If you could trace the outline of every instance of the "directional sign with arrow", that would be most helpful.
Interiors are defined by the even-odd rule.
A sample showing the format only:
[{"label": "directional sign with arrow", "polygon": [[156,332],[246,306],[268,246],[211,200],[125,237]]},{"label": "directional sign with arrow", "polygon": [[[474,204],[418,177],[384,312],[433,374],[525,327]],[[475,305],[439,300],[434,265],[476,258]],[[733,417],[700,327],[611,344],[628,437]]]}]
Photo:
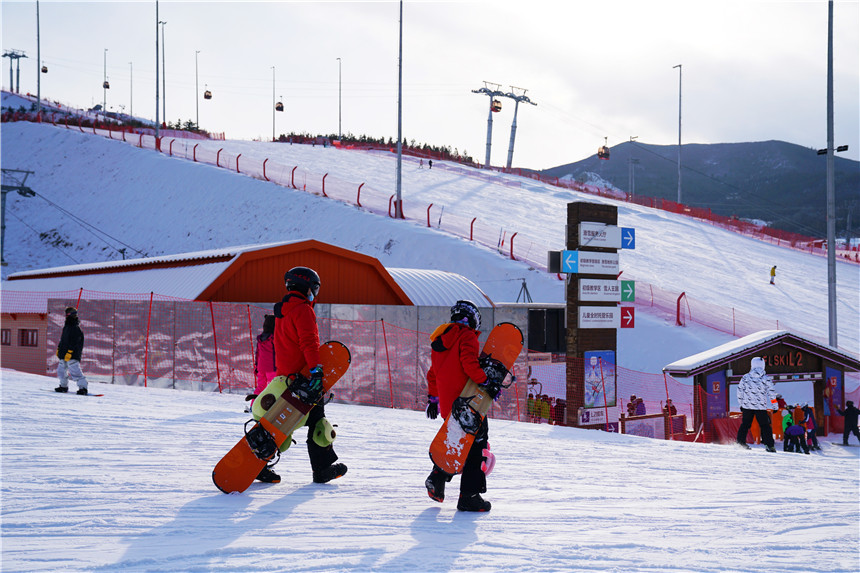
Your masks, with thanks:
[{"label": "directional sign with arrow", "polygon": [[621,249],[635,249],[635,228],[627,228],[621,227]]},{"label": "directional sign with arrow", "polygon": [[634,328],[635,320],[635,307],[621,307],[620,324],[620,328]]},{"label": "directional sign with arrow", "polygon": [[620,300],[623,302],[635,302],[635,281],[629,280],[621,280],[621,296]]}]

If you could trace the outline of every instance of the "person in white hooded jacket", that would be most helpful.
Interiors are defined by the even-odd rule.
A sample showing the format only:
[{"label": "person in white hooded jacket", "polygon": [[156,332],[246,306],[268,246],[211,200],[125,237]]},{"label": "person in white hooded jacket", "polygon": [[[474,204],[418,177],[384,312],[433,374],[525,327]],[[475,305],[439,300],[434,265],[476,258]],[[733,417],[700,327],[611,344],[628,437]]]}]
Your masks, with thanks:
[{"label": "person in white hooded jacket", "polygon": [[746,436],[752,425],[753,417],[757,420],[761,430],[761,438],[768,452],[776,452],[772,430],[770,414],[777,404],[775,389],[772,380],[765,372],[765,360],[759,356],[751,359],[751,371],[743,376],[738,386],[737,398],[742,414],[742,420],[737,436],[737,443],[743,447],[750,449],[746,442]]}]

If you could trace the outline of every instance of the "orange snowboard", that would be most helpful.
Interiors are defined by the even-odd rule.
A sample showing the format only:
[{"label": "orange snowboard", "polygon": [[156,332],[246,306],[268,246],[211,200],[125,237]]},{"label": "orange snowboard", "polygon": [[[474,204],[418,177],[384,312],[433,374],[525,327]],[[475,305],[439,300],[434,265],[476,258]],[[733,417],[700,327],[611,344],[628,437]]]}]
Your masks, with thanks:
[{"label": "orange snowboard", "polygon": [[[259,431],[264,429],[274,440],[275,445],[280,447],[296,429],[304,423],[305,418],[314,405],[303,402],[290,391],[286,389],[277,400],[267,408],[263,416],[216,465],[212,473],[213,482],[223,493],[241,493],[247,489],[266,465],[274,456],[274,452],[266,459],[257,456],[251,446],[248,436],[256,434],[266,436]],[[350,353],[346,346],[336,341],[330,341],[320,346],[320,356],[324,370],[323,385],[323,395],[329,392],[334,385],[348,370],[351,358]],[[310,375],[306,368],[301,374],[306,377]],[[264,398],[265,391],[258,398]],[[276,377],[270,385],[280,378]]]},{"label": "orange snowboard", "polygon": [[[452,475],[461,473],[476,433],[493,402],[493,398],[481,387],[472,381],[468,380],[454,406],[430,446],[429,454],[434,464],[447,473]],[[519,328],[511,323],[501,323],[492,329],[482,349],[479,360],[482,364],[489,360],[498,361],[508,372],[512,368],[523,347],[523,335]]]}]

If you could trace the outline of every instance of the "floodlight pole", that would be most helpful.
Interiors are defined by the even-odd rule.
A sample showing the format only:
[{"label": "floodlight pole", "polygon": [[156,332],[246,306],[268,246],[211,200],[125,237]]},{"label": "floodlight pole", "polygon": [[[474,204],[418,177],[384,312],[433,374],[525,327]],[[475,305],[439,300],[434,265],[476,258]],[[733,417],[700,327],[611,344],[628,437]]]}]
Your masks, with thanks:
[{"label": "floodlight pole", "polygon": [[829,345],[837,348],[837,315],[836,298],[835,231],[836,218],[835,199],[834,146],[834,105],[833,82],[833,0],[829,0],[828,7],[827,86],[826,90],[827,104],[827,142],[826,165],[826,210],[828,291]]},{"label": "floodlight pole", "polygon": [[159,28],[158,5],[158,0],[156,0],[156,12],[155,16],[156,24],[156,47],[155,58],[156,68],[155,87],[156,91],[155,106],[156,110],[155,123],[155,132],[156,146],[158,146],[158,142],[160,135],[159,98]]},{"label": "floodlight pole", "polygon": [[677,202],[680,204],[682,200],[681,169],[681,116],[682,76],[682,64],[680,64],[672,67],[679,69],[679,97],[678,114],[679,118],[678,123],[678,184]]},{"label": "floodlight pole", "polygon": [[339,120],[338,123],[339,127],[338,132],[338,138],[342,140],[342,125],[341,121],[342,117],[341,112],[342,79],[341,73],[342,69],[342,61],[340,57],[337,58],[338,64],[339,73],[338,92],[338,116]]},{"label": "floodlight pole", "polygon": [[398,127],[397,150],[396,173],[396,185],[395,218],[399,219],[403,219],[402,202],[402,56],[403,34],[403,2],[400,0],[399,7],[399,42],[398,65],[398,96],[397,103]]},{"label": "floodlight pole", "polygon": [[[498,89],[498,88],[502,87],[498,84],[494,84],[484,81],[485,87],[476,90],[472,90],[472,93],[478,93],[490,96],[487,133],[487,137],[485,163],[485,168],[489,168],[490,166],[491,149],[493,118],[493,101],[495,97],[501,96],[505,96],[506,94]],[[489,85],[495,86],[496,89],[491,89],[487,87]]]},{"label": "floodlight pole", "polygon": [[36,3],[37,37],[37,68],[36,72],[37,76],[37,117],[40,122],[41,118],[41,72],[40,37],[40,20],[39,1],[37,0]]},{"label": "floodlight pole", "polygon": [[274,143],[276,136],[276,99],[275,95],[276,91],[276,82],[275,78],[276,71],[275,66],[272,66],[273,78],[273,87],[272,110],[273,115],[272,128],[272,140]]},{"label": "floodlight pole", "polygon": [[163,116],[165,123],[167,118],[166,109],[166,54],[165,33],[165,29],[167,21],[160,21],[161,27],[162,58],[162,106]]},{"label": "floodlight pole", "polygon": [[107,84],[106,67],[106,55],[108,50],[106,47],[104,50],[104,70],[103,93],[103,107],[102,114],[106,121],[107,117],[106,112],[107,114],[106,99]]},{"label": "floodlight pole", "polygon": [[[512,124],[506,168],[511,170],[512,166],[512,161],[517,125],[517,120],[518,106],[521,101],[536,106],[537,104],[531,101],[525,94],[528,90],[521,88],[516,88],[515,86],[511,86],[511,92],[504,94],[504,96],[515,100],[515,109]],[[516,95],[513,91],[519,89],[523,91],[522,95]]]},{"label": "floodlight pole", "polygon": [[198,77],[199,79],[198,70],[198,55],[200,52],[198,49],[195,53],[195,89],[196,111],[196,127],[198,131],[200,130],[199,119],[199,88]]}]

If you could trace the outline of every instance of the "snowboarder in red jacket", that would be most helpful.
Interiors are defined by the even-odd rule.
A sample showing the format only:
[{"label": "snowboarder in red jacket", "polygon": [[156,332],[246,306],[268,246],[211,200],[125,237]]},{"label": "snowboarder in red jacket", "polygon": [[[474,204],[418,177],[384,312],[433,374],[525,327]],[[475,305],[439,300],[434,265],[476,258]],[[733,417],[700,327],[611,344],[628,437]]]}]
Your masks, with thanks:
[{"label": "snowboarder in red jacket", "polygon": [[[434,419],[441,413],[443,417],[447,417],[455,400],[460,394],[469,379],[480,385],[487,381],[487,376],[480,366],[478,361],[480,349],[478,340],[481,317],[477,306],[470,301],[461,300],[451,307],[451,322],[441,325],[431,336],[431,366],[427,373],[428,389],[428,403],[426,411],[428,418]],[[488,448],[488,427],[486,417],[478,431],[463,468],[457,510],[485,512],[490,510],[491,504],[481,498],[480,494],[486,492],[486,476],[482,468],[484,450]],[[434,464],[433,470],[424,482],[429,496],[436,501],[443,502],[445,485],[453,478]]]},{"label": "snowboarder in red jacket", "polygon": [[[276,376],[290,376],[299,372],[306,366],[310,366],[310,389],[321,392],[323,373],[319,352],[320,342],[315,312],[313,308],[315,299],[319,292],[321,283],[319,275],[312,269],[305,267],[294,267],[285,273],[284,279],[287,292],[282,301],[274,305],[275,326],[274,333]],[[314,483],[326,483],[347,473],[347,466],[336,462],[338,458],[329,440],[324,438],[330,433],[324,430],[330,425],[325,417],[324,404],[318,404],[310,410],[305,424],[308,428],[307,445]],[[268,467],[263,469],[257,479],[269,483],[279,483],[281,478]]]}]

